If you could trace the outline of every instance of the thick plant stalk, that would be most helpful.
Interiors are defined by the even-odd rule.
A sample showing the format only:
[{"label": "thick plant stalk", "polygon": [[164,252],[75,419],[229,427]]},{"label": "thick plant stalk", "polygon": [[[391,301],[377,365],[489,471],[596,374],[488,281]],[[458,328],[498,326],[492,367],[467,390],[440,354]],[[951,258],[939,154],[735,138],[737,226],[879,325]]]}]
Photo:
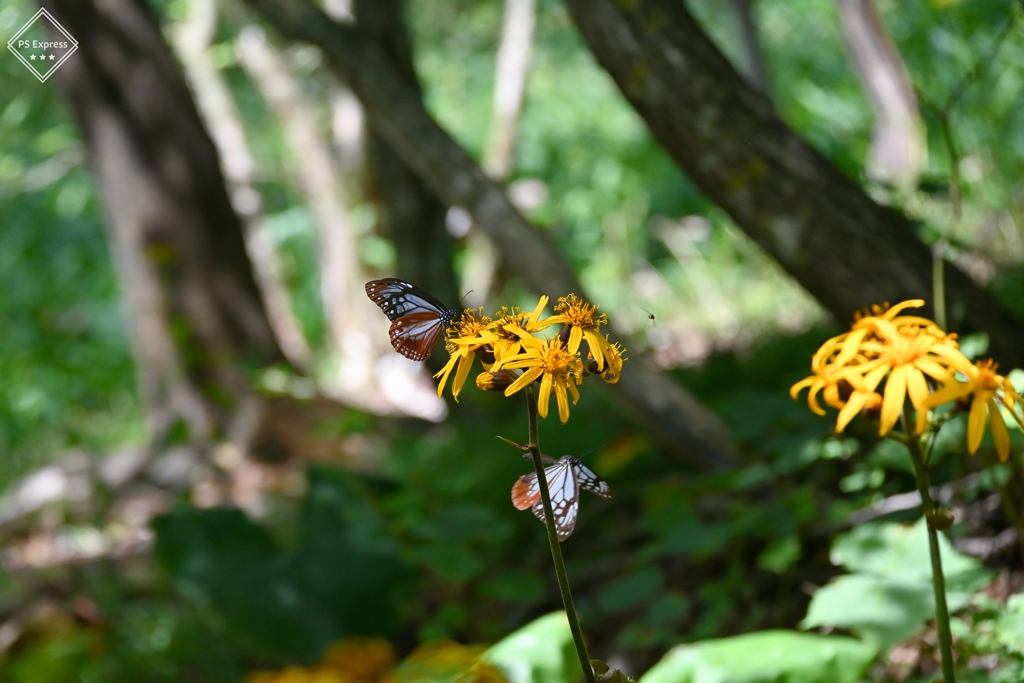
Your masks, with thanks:
[{"label": "thick plant stalk", "polygon": [[936,619],[939,638],[944,683],[955,683],[953,664],[951,628],[946,598],[945,584],[938,541],[938,532],[934,525],[936,507],[930,495],[930,478],[919,440],[912,432],[910,428],[912,424],[909,409],[905,408],[903,418],[904,429],[907,435],[907,444],[914,466],[916,483],[921,496],[922,510],[926,518],[932,569],[932,576],[936,607]]},{"label": "thick plant stalk", "polygon": [[528,444],[532,457],[538,479],[545,515],[545,524],[561,595],[577,652],[586,683],[595,683],[595,677],[574,605],[557,534],[544,466],[539,445],[539,436],[535,387],[531,384],[526,389],[528,410],[529,440]]}]

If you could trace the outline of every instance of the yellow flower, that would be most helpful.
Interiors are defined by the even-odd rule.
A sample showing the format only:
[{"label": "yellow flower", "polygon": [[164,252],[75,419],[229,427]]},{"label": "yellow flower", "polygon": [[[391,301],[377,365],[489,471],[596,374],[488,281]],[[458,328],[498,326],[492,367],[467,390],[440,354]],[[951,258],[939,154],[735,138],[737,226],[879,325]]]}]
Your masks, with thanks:
[{"label": "yellow flower", "polygon": [[433,681],[447,681],[451,683],[506,683],[506,679],[498,669],[480,657],[485,648],[481,646],[467,646],[448,641],[425,643],[412,652],[382,683],[421,683]]},{"label": "yellow flower", "polygon": [[502,307],[495,321],[495,333],[497,340],[493,345],[495,360],[518,354],[522,348],[521,339],[517,331],[524,331],[532,335],[545,329],[551,325],[553,318],[541,320],[540,316],[548,301],[548,296],[541,296],[538,304],[532,313],[524,312],[515,307]]},{"label": "yellow flower", "polygon": [[966,373],[967,380],[963,382],[954,379],[946,384],[929,398],[929,405],[934,406],[969,397],[970,401],[967,435],[968,454],[973,455],[977,452],[984,435],[986,421],[990,421],[993,440],[1000,460],[1004,462],[1008,459],[1010,451],[1010,438],[996,401],[998,397],[1016,418],[1014,410],[1020,399],[1009,380],[995,372],[999,366],[990,359],[978,362]]},{"label": "yellow flower", "polygon": [[306,668],[295,666],[291,666],[279,671],[258,673],[248,679],[248,683],[353,683],[341,673],[315,668]]},{"label": "yellow flower", "polygon": [[396,666],[397,656],[395,648],[389,641],[381,638],[351,638],[334,643],[324,655],[320,664],[321,669],[343,675],[347,683],[374,683],[389,673]]},{"label": "yellow flower", "polygon": [[[618,383],[625,358],[624,354],[626,350],[619,343],[609,344],[606,354],[606,358],[607,364],[603,372],[598,373],[605,382],[611,384]],[[593,371],[597,363],[596,359],[591,355],[588,362],[588,369]]]},{"label": "yellow flower", "polygon": [[[901,416],[907,397],[916,411],[915,432],[920,433],[926,425],[930,391],[926,376],[941,384],[951,381],[956,371],[967,372],[973,365],[959,350],[954,335],[948,335],[928,319],[912,316],[898,316],[904,309],[923,306],[923,300],[909,300],[887,309],[875,307],[874,315],[862,314],[856,319],[850,332],[828,340],[812,358],[812,375],[790,388],[794,399],[804,387],[809,387],[808,404],[815,413],[824,414],[815,396],[821,390],[827,404],[840,410],[835,430],[840,433],[856,415],[866,408],[880,407],[879,436],[885,436]],[[885,379],[881,393],[876,391]]]},{"label": "yellow flower", "polygon": [[520,335],[524,349],[523,353],[497,360],[491,370],[496,371],[502,369],[521,369],[526,370],[504,392],[508,397],[538,379],[542,380],[538,396],[538,411],[541,417],[546,417],[552,389],[554,387],[561,423],[566,422],[569,416],[569,408],[567,392],[572,395],[574,405],[580,397],[576,387],[582,380],[582,362],[577,354],[569,352],[558,337],[550,340],[540,340],[522,331]]},{"label": "yellow flower", "polygon": [[605,336],[600,334],[599,327],[608,323],[606,314],[596,314],[597,306],[584,301],[572,293],[559,299],[554,311],[559,314],[548,319],[548,323],[563,323],[569,327],[567,346],[570,353],[574,354],[578,352],[582,340],[586,339],[590,354],[596,359],[599,371],[603,371],[610,349],[610,344]]},{"label": "yellow flower", "polygon": [[472,366],[476,351],[490,344],[494,344],[498,339],[493,330],[495,323],[481,312],[473,309],[466,309],[462,317],[450,326],[447,332],[446,349],[450,355],[448,362],[434,377],[441,377],[438,387],[438,396],[442,395],[446,382],[453,369],[458,365],[452,384],[452,394],[456,401]]}]

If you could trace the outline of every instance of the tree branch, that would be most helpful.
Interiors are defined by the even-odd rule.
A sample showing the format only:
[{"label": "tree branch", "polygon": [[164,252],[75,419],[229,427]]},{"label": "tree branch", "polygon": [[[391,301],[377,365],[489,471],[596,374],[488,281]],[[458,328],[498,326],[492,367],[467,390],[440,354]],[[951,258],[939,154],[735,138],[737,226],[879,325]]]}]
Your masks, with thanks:
[{"label": "tree branch", "polygon": [[[536,292],[554,296],[583,291],[568,265],[554,247],[517,212],[498,184],[488,178],[475,161],[429,116],[415,90],[402,79],[383,52],[356,28],[335,23],[306,0],[245,0],[286,36],[315,44],[324,52],[329,68],[354,91],[363,103],[370,125],[443,201],[466,208],[501,250],[511,270]],[[719,421],[695,399],[665,377],[637,361],[614,387],[617,398],[650,429],[650,433],[669,451],[698,466],[719,469],[734,465],[740,460]]]},{"label": "tree branch", "polygon": [[926,160],[927,148],[916,95],[908,73],[897,48],[889,34],[873,0],[838,0],[839,11],[845,39],[858,76],[875,116],[875,121],[867,169],[868,177],[903,187],[913,187]]},{"label": "tree branch", "polygon": [[[590,49],[650,127],[653,134],[694,182],[842,322],[864,305],[931,296],[931,255],[904,215],[875,203],[861,188],[794,133],[773,113],[769,101],[745,82],[703,32],[681,1],[673,0],[565,0]],[[993,355],[1012,368],[1024,364],[1024,324],[1014,319],[962,272],[950,266],[947,281],[951,327],[960,332],[987,330]]]}]

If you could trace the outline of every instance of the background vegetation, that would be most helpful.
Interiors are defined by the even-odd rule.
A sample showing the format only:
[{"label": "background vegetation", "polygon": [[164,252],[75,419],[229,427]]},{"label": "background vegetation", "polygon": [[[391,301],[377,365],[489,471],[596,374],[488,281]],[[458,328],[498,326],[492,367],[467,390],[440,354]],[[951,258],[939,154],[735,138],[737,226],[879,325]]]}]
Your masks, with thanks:
[{"label": "background vegetation", "polygon": [[[315,360],[308,368],[242,361],[245,376],[265,400],[307,406],[309,416],[284,448],[239,453],[227,435],[200,451],[180,423],[153,444],[101,196],[76,119],[52,81],[42,85],[10,55],[0,59],[0,471],[3,572],[0,577],[0,679],[16,681],[236,681],[254,672],[316,666],[331,644],[358,636],[387,638],[400,661],[427,642],[492,645],[560,606],[540,523],[509,505],[509,488],[530,466],[494,436],[526,441],[520,403],[468,389],[436,423],[384,414],[330,387],[339,362],[323,297],[321,235],[283,122],[239,56],[240,35],[262,19],[240,2],[224,1],[207,55],[230,88],[255,165],[252,179],[289,301]],[[724,425],[742,464],[711,472],[675,456],[609,394],[587,392],[564,427],[550,418],[540,425],[545,452],[578,454],[613,486],[614,499],[583,498],[578,529],[563,547],[592,654],[652,683],[683,683],[717,671],[728,681],[929,681],[938,674],[925,544],[915,504],[900,507],[898,495],[915,489],[909,461],[865,426],[842,436],[786,395],[823,339],[845,329],[686,177],[593,57],[561,1],[538,0],[532,56],[508,186],[533,195],[523,210],[570,264],[589,297],[606,311],[634,363],[651,363],[695,395]],[[908,214],[924,243],[949,238],[949,258],[1016,315],[1024,317],[1024,135],[1024,35],[1015,2],[876,3],[918,95],[928,157],[914,186],[898,189],[869,179],[865,171],[875,117],[851,63],[833,0],[757,0],[753,7],[772,105],[783,121],[876,199]],[[945,428],[932,477],[957,517],[945,547],[961,680],[1012,681],[1024,673],[1024,609],[1021,547],[995,493],[1003,485],[1020,508],[1019,430],[1009,464],[990,467],[992,443],[966,458],[963,416]],[[405,17],[426,108],[476,160],[486,157],[503,8],[497,0],[408,0]],[[330,142],[338,86],[315,47],[287,42],[264,24],[322,138]],[[346,179],[359,266],[368,275],[396,272],[400,252],[357,174]],[[748,58],[734,4],[693,0],[689,8],[722,51],[741,68]],[[512,268],[500,268],[485,305],[511,303],[532,309],[537,299]],[[151,0],[148,4],[169,43],[197,9],[185,0]],[[528,679],[515,679],[500,653],[490,659],[512,683],[572,679],[556,651],[553,673],[531,659]],[[0,11],[0,36],[10,37],[36,10],[28,1],[10,0]],[[455,274],[464,283],[481,247],[460,235],[449,251]],[[961,339],[968,355],[984,353],[988,339],[978,333]],[[953,161],[942,130],[944,116],[955,141]],[[792,640],[801,629],[829,642]],[[962,215],[950,234],[955,199]]]}]

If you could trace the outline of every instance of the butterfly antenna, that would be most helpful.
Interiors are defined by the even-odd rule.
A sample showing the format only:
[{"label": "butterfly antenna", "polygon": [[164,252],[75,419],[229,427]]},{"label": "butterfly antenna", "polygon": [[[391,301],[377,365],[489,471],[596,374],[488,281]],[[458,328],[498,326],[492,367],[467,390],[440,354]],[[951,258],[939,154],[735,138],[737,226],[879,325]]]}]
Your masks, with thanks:
[{"label": "butterfly antenna", "polygon": [[474,291],[472,289],[468,291],[460,298],[460,305],[461,305],[463,301],[468,295]]}]

